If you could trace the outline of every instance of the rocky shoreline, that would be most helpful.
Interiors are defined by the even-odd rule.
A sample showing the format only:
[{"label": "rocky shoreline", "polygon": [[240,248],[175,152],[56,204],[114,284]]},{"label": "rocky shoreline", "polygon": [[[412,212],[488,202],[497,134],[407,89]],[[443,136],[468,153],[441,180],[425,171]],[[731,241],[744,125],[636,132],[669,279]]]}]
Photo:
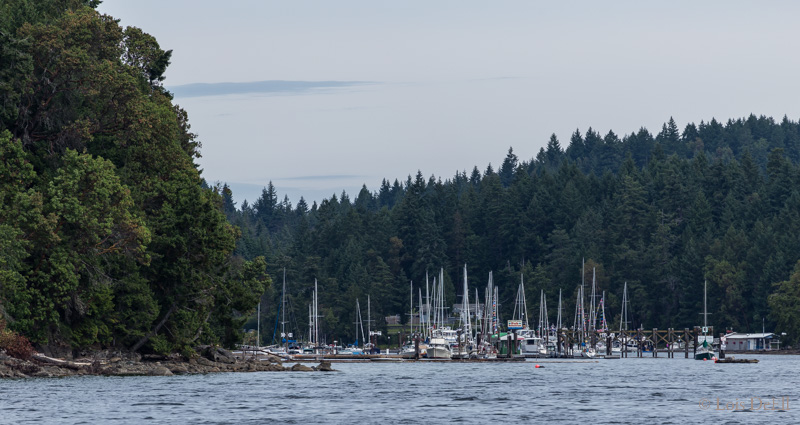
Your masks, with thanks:
[{"label": "rocky shoreline", "polygon": [[0,351],[0,378],[13,378],[87,376],[165,376],[191,374],[202,374],[228,372],[333,371],[329,362],[322,362],[317,366],[308,366],[297,363],[291,366],[285,366],[279,357],[268,355],[257,358],[251,357],[243,359],[224,349],[216,347],[202,346],[195,349],[197,355],[187,360],[181,355],[161,356],[142,356],[136,353],[114,353],[104,352],[71,360],[52,358],[36,352],[29,360],[18,359]]}]

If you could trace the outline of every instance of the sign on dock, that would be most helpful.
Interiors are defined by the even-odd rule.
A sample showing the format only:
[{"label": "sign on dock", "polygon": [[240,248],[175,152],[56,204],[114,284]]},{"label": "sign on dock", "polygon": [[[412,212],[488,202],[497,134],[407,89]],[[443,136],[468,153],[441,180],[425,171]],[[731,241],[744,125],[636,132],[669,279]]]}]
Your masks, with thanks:
[{"label": "sign on dock", "polygon": [[508,320],[508,326],[507,326],[509,330],[516,330],[521,329],[523,328],[522,324],[522,320]]}]

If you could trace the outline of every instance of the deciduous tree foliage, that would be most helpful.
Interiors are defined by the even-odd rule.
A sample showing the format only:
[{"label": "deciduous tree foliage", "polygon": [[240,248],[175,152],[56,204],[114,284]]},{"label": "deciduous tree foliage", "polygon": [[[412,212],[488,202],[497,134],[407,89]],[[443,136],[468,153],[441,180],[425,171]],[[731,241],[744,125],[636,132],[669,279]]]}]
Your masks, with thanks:
[{"label": "deciduous tree foliage", "polygon": [[94,11],[95,1],[12,1],[3,2],[0,23],[2,88],[0,122],[0,312],[11,328],[24,334],[37,344],[72,348],[106,347],[163,352],[178,350],[200,342],[230,342],[269,283],[264,259],[232,260],[238,231],[224,218],[221,188],[208,189],[195,163],[199,145],[189,128],[186,112],[174,104],[162,84],[172,51],[163,51],[153,37],[134,27],[121,28],[114,18]]}]

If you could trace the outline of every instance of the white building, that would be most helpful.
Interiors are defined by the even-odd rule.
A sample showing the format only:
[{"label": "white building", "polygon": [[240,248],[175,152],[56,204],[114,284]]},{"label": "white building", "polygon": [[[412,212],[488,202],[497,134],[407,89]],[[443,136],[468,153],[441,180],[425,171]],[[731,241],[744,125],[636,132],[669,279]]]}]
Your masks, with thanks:
[{"label": "white building", "polygon": [[779,339],[772,333],[737,333],[733,332],[724,336],[722,342],[725,346],[725,352],[769,350],[775,350],[779,349]]}]

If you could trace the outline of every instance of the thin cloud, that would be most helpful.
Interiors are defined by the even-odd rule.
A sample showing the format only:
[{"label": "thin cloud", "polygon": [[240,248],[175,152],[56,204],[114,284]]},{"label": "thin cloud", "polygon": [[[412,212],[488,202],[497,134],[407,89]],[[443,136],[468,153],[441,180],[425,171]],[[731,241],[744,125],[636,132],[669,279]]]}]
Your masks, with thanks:
[{"label": "thin cloud", "polygon": [[220,96],[236,94],[265,93],[270,94],[301,94],[321,89],[342,88],[361,86],[376,83],[363,81],[301,81],[267,80],[265,81],[242,82],[200,83],[189,84],[166,87],[177,97],[182,98],[191,97]]},{"label": "thin cloud", "polygon": [[281,180],[331,180],[352,179],[369,177],[370,176],[354,175],[309,175],[307,176],[300,176],[280,178],[275,179],[276,181]]}]

